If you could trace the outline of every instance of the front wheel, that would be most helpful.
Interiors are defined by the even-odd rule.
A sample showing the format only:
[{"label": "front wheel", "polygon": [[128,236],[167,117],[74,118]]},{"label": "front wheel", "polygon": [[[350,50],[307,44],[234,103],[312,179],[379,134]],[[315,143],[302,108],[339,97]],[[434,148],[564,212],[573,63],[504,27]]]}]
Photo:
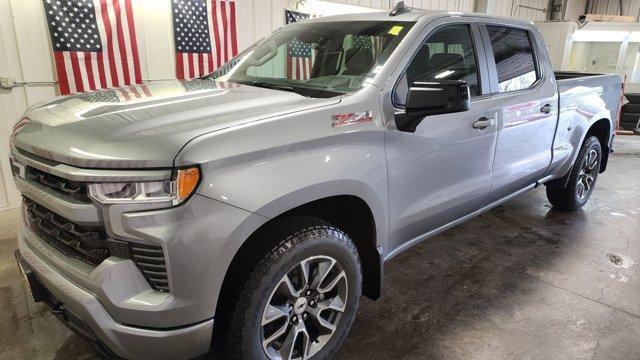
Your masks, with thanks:
[{"label": "front wheel", "polygon": [[579,209],[586,204],[594,190],[599,172],[602,156],[602,149],[599,141],[595,136],[591,136],[584,142],[569,176],[566,186],[560,186],[553,184],[546,186],[546,191],[548,199],[555,208],[565,211],[574,211]]},{"label": "front wheel", "polygon": [[346,234],[322,220],[301,216],[282,220],[260,240],[270,242],[274,245],[254,267],[243,286],[237,301],[224,310],[230,312],[230,321],[225,321],[228,329],[216,329],[220,341],[218,355],[226,359],[322,359],[333,358],[346,336],[354,320],[361,291],[361,268],[356,246]]}]

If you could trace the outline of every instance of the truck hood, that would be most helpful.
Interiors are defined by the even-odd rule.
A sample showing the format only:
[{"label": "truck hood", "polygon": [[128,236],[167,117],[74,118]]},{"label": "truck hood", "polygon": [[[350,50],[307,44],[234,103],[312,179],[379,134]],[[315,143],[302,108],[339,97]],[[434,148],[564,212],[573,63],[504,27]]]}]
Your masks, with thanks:
[{"label": "truck hood", "polygon": [[203,134],[281,115],[336,103],[339,99],[311,99],[291,92],[200,79],[188,81],[168,81],[78,94],[58,98],[30,109],[25,116],[30,120],[14,136],[15,147],[39,156],[74,166],[90,168],[120,168],[171,167],[175,157],[183,146],[192,139]]}]

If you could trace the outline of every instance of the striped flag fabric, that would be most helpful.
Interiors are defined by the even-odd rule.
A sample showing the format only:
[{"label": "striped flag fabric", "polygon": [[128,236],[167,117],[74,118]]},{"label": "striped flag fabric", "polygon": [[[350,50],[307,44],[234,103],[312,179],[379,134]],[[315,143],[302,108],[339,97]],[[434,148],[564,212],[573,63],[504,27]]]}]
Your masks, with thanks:
[{"label": "striped flag fabric", "polygon": [[78,95],[78,98],[91,103],[106,102],[116,103],[132,101],[136,99],[140,99],[152,96],[150,89],[145,85],[141,85],[137,86],[126,86],[114,89]]},{"label": "striped flag fabric", "polygon": [[54,57],[59,89],[61,94],[66,94],[91,90],[137,84],[142,83],[134,20],[131,0],[43,0]]},{"label": "striped flag fabric", "polygon": [[380,36],[374,36],[363,35],[359,36],[354,36],[353,47],[357,48],[361,48],[367,50],[371,50],[374,60],[377,61],[381,54],[383,49],[384,42],[384,38]]},{"label": "striped flag fabric", "polygon": [[[300,41],[294,38],[288,45],[287,54],[287,71],[286,75],[288,79],[305,80],[310,78],[314,59],[314,52],[311,45]],[[288,24],[304,20],[311,18],[311,15],[299,12],[289,10],[285,10],[286,25]]]},{"label": "striped flag fabric", "polygon": [[236,25],[236,7],[235,0],[172,0],[174,35],[176,55],[176,78],[181,79],[190,79],[207,75],[224,64],[237,54],[238,48]]},{"label": "striped flag fabric", "polygon": [[229,82],[224,82],[216,81],[209,79],[197,79],[197,80],[182,82],[182,85],[187,92],[191,92],[198,91],[215,89],[222,90],[226,90],[240,87],[241,85],[237,83]]}]

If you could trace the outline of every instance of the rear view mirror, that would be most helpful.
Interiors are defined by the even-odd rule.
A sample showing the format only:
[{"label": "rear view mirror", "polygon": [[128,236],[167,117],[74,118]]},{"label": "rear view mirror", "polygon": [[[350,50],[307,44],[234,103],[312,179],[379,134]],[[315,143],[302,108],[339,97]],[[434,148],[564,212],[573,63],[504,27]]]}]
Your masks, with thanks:
[{"label": "rear view mirror", "polygon": [[248,57],[246,61],[249,65],[256,66],[260,66],[264,64],[271,59],[275,57],[278,53],[278,46],[274,41],[270,41],[265,44],[261,46],[256,47],[251,53]]},{"label": "rear view mirror", "polygon": [[445,80],[438,82],[415,81],[409,89],[405,105],[405,112],[396,115],[396,125],[399,130],[413,132],[424,116],[442,114],[461,112],[469,110],[470,106],[470,90],[468,85],[464,81],[452,80]]}]

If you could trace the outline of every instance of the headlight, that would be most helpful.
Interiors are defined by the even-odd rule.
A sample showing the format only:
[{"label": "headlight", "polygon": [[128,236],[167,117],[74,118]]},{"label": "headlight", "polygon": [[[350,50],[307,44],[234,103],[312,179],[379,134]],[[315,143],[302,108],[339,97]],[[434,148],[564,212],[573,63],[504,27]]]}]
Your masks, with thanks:
[{"label": "headlight", "polygon": [[174,205],[178,205],[185,200],[195,191],[200,179],[200,172],[197,166],[178,170],[174,179],[165,181],[117,183],[97,183],[89,185],[89,192],[90,196],[99,202],[108,204],[117,203],[139,203],[162,202],[170,202]]}]

